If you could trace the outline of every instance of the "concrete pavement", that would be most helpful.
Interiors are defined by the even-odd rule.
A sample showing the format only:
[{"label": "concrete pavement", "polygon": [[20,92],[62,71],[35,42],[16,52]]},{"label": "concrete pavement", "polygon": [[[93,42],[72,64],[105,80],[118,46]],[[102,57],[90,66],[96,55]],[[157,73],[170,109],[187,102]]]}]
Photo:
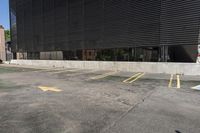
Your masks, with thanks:
[{"label": "concrete pavement", "polygon": [[[132,83],[123,83],[124,80],[134,75],[136,73],[122,72],[118,72],[103,78],[97,79],[92,79],[92,77],[103,75],[107,73],[112,73],[109,71],[96,71],[90,70],[64,71],[56,74],[54,70],[44,71],[37,68],[30,68],[10,67],[0,66],[0,125],[0,133],[73,133],[154,133],[158,132],[167,133],[200,133],[200,92],[191,90],[190,87],[200,84],[200,79],[198,76],[194,77],[182,76],[180,77],[181,89],[167,87],[170,79],[170,75],[158,74],[146,74]],[[49,91],[43,91],[40,86],[43,86],[51,88]],[[172,84],[176,88],[176,80],[175,79]],[[55,89],[58,89],[62,91],[52,91]]]}]

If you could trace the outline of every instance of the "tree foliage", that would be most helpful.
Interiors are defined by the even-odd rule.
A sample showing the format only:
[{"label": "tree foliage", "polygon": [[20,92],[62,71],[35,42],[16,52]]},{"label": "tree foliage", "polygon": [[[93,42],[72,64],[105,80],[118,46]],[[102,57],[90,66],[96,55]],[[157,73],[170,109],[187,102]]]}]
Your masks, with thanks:
[{"label": "tree foliage", "polygon": [[11,37],[10,36],[10,30],[5,30],[5,37],[6,41],[10,41]]}]

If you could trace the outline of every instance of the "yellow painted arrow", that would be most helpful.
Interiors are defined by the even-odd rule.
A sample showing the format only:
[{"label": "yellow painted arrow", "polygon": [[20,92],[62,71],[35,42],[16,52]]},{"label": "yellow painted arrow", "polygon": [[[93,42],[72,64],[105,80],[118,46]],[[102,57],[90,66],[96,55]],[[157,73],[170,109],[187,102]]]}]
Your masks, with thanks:
[{"label": "yellow painted arrow", "polygon": [[43,86],[38,86],[38,88],[45,92],[48,91],[59,92],[63,91],[55,87],[51,87]]}]

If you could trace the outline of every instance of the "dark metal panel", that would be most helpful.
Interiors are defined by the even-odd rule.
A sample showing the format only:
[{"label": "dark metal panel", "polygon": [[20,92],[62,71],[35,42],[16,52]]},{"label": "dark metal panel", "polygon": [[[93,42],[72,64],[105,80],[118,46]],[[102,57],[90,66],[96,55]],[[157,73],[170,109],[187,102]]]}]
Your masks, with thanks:
[{"label": "dark metal panel", "polygon": [[33,28],[32,30],[33,34],[32,32],[33,37],[32,35],[33,41],[33,50],[29,49],[29,51],[43,51],[44,49],[44,37],[43,32],[44,34],[43,29],[44,26],[43,21],[43,0],[32,0],[32,24]]},{"label": "dark metal panel", "polygon": [[84,48],[88,49],[102,47],[103,41],[103,7],[103,1],[101,0],[84,0]]},{"label": "dark metal panel", "polygon": [[12,51],[15,52],[17,51],[17,19],[16,12],[17,14],[16,9],[16,0],[11,0],[9,1],[10,7],[10,20],[11,34],[12,46],[11,44],[12,48]]},{"label": "dark metal panel", "polygon": [[32,0],[27,0],[22,2],[25,2],[23,3],[24,15],[24,34],[23,38],[24,44],[24,50],[22,51],[26,50],[26,51],[30,49],[32,51],[34,51],[33,44],[33,37],[32,33],[33,33],[32,29],[33,27],[32,22],[33,22],[32,18],[33,20],[32,13]]},{"label": "dark metal panel", "polygon": [[69,39],[68,44],[69,42],[69,49],[77,49],[84,48],[84,38],[83,34],[84,30],[83,17],[83,0],[71,0],[67,1],[69,2],[69,15],[68,13],[69,17],[69,32],[68,30]]},{"label": "dark metal panel", "polygon": [[200,21],[200,1],[198,0],[163,0],[162,3],[161,23],[161,45],[197,45],[198,43],[199,29]]},{"label": "dark metal panel", "polygon": [[69,45],[68,47],[68,29],[69,31],[68,22],[69,19],[68,14],[68,2],[65,0],[56,0],[54,1],[55,3],[55,30],[54,28],[55,32],[55,41],[56,45],[55,46],[55,50],[59,51],[64,49],[68,49]]},{"label": "dark metal panel", "polygon": [[17,30],[18,28],[17,37],[17,45],[18,47],[17,46],[18,49],[16,50],[21,51],[25,51],[27,50],[25,46],[24,37],[24,0],[17,0],[16,3],[16,7],[17,15],[16,13],[17,19]]},{"label": "dark metal panel", "polygon": [[107,48],[126,47],[127,45],[126,38],[127,40],[128,32],[128,20],[127,16],[128,12],[128,5],[127,1],[123,0],[104,0],[104,28],[103,35],[104,43],[102,46]]},{"label": "dark metal panel", "polygon": [[[11,25],[12,23],[12,41],[18,44],[18,51],[48,51],[65,50],[86,49],[122,48],[145,46],[175,45],[193,45],[198,43],[200,12],[200,0],[194,0],[193,1],[187,0],[130,0],[10,0],[11,10],[13,10],[15,15],[12,15]],[[17,22],[17,28],[13,27]]]},{"label": "dark metal panel", "polygon": [[128,20],[128,25],[129,37],[128,35],[129,42],[131,45],[132,46],[159,46],[160,42],[160,18],[161,4],[161,0],[128,0],[129,4],[129,12],[127,17],[129,21]]},{"label": "dark metal panel", "polygon": [[47,51],[55,50],[55,46],[57,42],[55,40],[55,15],[54,0],[43,0],[43,28],[44,44],[44,49]]}]

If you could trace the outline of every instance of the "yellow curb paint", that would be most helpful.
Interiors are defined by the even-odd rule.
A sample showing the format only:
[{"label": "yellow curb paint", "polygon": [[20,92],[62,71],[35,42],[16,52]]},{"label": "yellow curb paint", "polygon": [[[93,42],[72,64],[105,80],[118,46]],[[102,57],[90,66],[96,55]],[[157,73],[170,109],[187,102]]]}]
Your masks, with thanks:
[{"label": "yellow curb paint", "polygon": [[38,88],[45,92],[48,91],[56,92],[60,92],[63,91],[55,87],[51,87],[43,86],[38,86]]},{"label": "yellow curb paint", "polygon": [[107,73],[100,75],[90,78],[90,79],[95,80],[100,79],[113,75],[117,73],[118,72],[111,72]]},{"label": "yellow curb paint", "polygon": [[172,86],[172,84],[174,75],[172,73],[170,79],[168,86],[170,89]]},{"label": "yellow curb paint", "polygon": [[140,75],[142,73],[138,73],[134,75],[127,79],[122,82],[126,83],[129,83],[129,81],[136,77]]},{"label": "yellow curb paint", "polygon": [[129,82],[130,83],[132,83],[136,81],[145,75],[145,73],[143,73],[139,75],[134,79]]}]

